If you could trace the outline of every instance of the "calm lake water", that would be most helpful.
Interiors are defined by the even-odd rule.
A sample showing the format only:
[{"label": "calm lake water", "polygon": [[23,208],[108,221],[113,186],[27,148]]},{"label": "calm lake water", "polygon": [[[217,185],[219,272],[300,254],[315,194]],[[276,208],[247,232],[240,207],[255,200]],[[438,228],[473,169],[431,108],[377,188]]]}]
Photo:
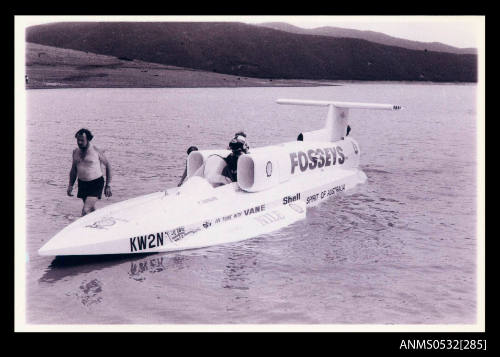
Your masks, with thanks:
[{"label": "calm lake water", "polygon": [[[384,83],[346,83],[340,86],[305,88],[91,89],[27,90],[26,319],[28,324],[474,324],[476,320],[476,85]],[[72,150],[77,146],[73,134],[82,127],[88,127],[94,134],[94,144],[104,150],[113,167],[113,196],[97,202],[99,207],[176,185],[184,169],[187,146],[195,145],[202,149],[225,147],[236,130],[246,130],[251,148],[294,140],[299,132],[319,129],[324,124],[326,108],[276,105],[277,98],[290,98],[391,103],[403,105],[404,111],[351,111],[351,134],[361,147],[361,166],[369,180],[354,190],[307,210],[307,218],[277,232],[236,243],[189,251],[92,260],[63,265],[53,262],[53,258],[38,256],[37,251],[45,242],[80,215],[82,200],[66,196]]]}]

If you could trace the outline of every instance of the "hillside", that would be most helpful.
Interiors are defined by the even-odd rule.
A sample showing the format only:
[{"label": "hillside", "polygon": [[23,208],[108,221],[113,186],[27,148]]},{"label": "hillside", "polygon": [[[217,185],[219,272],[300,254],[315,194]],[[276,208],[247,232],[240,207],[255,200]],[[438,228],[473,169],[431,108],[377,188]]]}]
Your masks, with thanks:
[{"label": "hillside", "polygon": [[51,88],[88,88],[133,87],[137,88],[146,87],[237,87],[280,86],[307,86],[330,85],[334,84],[318,81],[296,80],[274,80],[235,76],[146,62],[137,60],[120,59],[113,56],[100,55],[93,53],[28,43],[26,43],[26,73],[28,77],[26,88],[30,89]]},{"label": "hillside", "polygon": [[476,48],[459,48],[436,42],[423,42],[408,40],[387,35],[383,33],[372,31],[367,31],[329,26],[310,29],[306,29],[281,22],[270,22],[258,24],[261,26],[292,33],[335,37],[354,38],[361,39],[376,43],[392,46],[400,47],[413,50],[443,52],[458,54],[477,54]]},{"label": "hillside", "polygon": [[56,23],[29,27],[26,32],[27,42],[161,64],[207,71],[214,73],[248,77],[276,79],[353,80],[383,80],[473,82],[477,80],[477,55],[455,54],[440,52],[411,50],[403,48],[378,44],[360,39],[298,34],[258,26],[239,23],[160,22],[152,23],[117,22],[97,23]]}]

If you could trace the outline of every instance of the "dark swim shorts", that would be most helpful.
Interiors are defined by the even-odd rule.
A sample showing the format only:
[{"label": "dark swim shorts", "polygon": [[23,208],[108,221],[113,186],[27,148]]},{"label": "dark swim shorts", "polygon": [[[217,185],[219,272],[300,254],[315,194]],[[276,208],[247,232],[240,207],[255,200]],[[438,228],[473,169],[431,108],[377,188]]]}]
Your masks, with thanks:
[{"label": "dark swim shorts", "polygon": [[102,176],[94,180],[88,181],[83,181],[78,178],[78,192],[77,197],[85,200],[88,196],[96,197],[99,199],[101,199],[103,189],[104,185],[104,179]]}]

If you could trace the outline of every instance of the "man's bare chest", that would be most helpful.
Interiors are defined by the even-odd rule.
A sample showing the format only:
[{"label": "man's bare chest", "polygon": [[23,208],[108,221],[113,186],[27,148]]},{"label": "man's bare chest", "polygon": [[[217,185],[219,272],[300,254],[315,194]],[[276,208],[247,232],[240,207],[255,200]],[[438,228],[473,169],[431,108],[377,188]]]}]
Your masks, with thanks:
[{"label": "man's bare chest", "polygon": [[84,152],[78,151],[75,156],[75,157],[77,164],[88,165],[93,165],[99,163],[99,157],[96,151],[94,150],[90,150],[92,151],[88,151]]}]

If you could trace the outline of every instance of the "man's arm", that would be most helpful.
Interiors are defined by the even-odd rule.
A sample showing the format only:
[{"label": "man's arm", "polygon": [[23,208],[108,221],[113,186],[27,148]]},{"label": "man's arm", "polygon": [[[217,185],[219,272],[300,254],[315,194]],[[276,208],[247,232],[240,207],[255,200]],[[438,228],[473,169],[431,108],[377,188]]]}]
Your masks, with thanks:
[{"label": "man's arm", "polygon": [[105,196],[108,197],[112,196],[112,191],[111,193],[110,185],[112,177],[111,170],[111,164],[102,151],[96,148],[97,151],[99,156],[100,162],[105,165],[106,177],[105,192]]},{"label": "man's arm", "polygon": [[76,180],[77,176],[77,163],[75,157],[75,152],[73,152],[72,161],[72,166],[70,170],[69,177],[69,184],[67,190],[67,195],[69,196],[73,196],[72,192],[73,186]]}]

